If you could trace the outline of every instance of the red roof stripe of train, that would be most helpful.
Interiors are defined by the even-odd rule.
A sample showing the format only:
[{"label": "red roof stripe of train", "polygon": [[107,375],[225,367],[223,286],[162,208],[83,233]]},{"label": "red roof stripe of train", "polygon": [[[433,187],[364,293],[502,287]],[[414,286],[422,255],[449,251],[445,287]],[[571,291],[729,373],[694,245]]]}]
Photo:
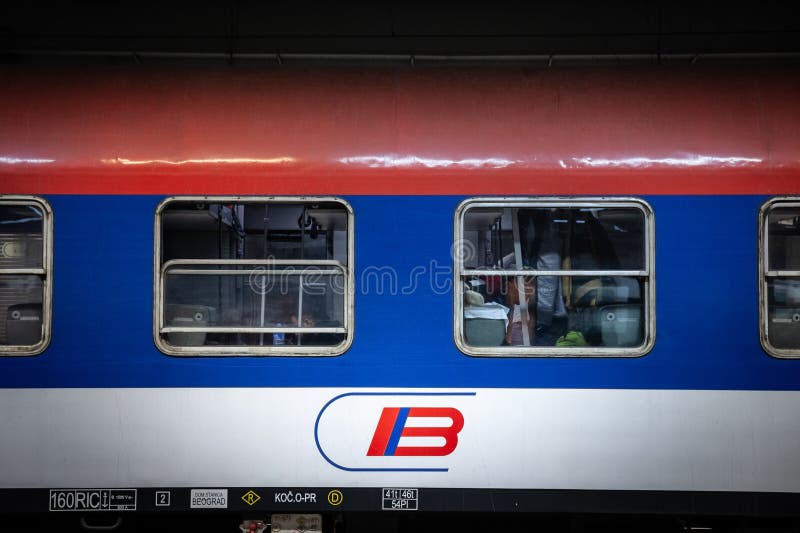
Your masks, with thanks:
[{"label": "red roof stripe of train", "polygon": [[800,194],[800,72],[780,67],[524,69],[520,68],[380,69],[183,69],[121,68],[60,70],[5,66],[0,71],[0,194],[378,194],[484,195],[667,194]]}]

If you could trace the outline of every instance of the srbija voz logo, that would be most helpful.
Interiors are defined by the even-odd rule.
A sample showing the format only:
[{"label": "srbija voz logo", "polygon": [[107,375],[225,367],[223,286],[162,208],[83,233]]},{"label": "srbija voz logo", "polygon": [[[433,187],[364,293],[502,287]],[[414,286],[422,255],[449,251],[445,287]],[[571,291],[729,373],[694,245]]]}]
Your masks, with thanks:
[{"label": "srbija voz logo", "polygon": [[324,459],[333,466],[342,470],[359,472],[370,471],[413,471],[446,472],[458,455],[459,435],[465,425],[464,410],[477,393],[471,392],[422,393],[414,392],[350,392],[335,397],[325,404],[319,412],[315,426],[315,437],[318,450]]},{"label": "srbija voz logo", "polygon": [[[402,408],[384,408],[376,429],[367,454],[369,456],[446,456],[454,451],[458,442],[458,434],[464,426],[463,415],[457,409],[450,407],[404,407]],[[400,437],[440,437],[444,439],[444,445],[438,446],[399,446]],[[448,418],[452,423],[448,426],[406,426],[410,418]]]}]

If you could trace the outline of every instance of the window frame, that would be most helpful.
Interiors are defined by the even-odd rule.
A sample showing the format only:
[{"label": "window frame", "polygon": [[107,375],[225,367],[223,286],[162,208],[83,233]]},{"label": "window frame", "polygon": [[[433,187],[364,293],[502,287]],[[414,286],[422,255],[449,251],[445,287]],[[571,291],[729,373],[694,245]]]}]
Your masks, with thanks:
[{"label": "window frame", "polygon": [[758,272],[759,278],[758,282],[759,292],[759,335],[762,348],[767,354],[773,357],[783,359],[800,359],[800,345],[796,348],[776,348],[769,342],[769,317],[768,278],[793,277],[800,279],[800,270],[782,270],[778,271],[769,269],[769,243],[768,218],[771,211],[784,207],[796,208],[800,212],[800,196],[781,196],[771,198],[762,204],[758,217]]},{"label": "window frame", "polygon": [[17,269],[0,268],[0,276],[7,275],[36,275],[42,278],[42,338],[38,343],[31,345],[0,345],[0,357],[29,356],[39,355],[46,350],[50,343],[52,335],[52,306],[53,270],[53,233],[54,223],[53,211],[49,203],[43,198],[32,195],[0,195],[0,205],[27,205],[34,206],[42,211],[42,267]]},{"label": "window frame", "polygon": [[[653,349],[656,336],[655,277],[655,220],[653,208],[643,199],[628,197],[474,197],[462,201],[455,209],[453,255],[454,268],[453,303],[454,307],[453,322],[453,335],[455,344],[461,352],[468,356],[502,358],[530,358],[619,357],[632,358],[644,356]],[[463,291],[459,290],[464,276],[485,274],[511,276],[596,276],[635,277],[644,279],[643,303],[644,321],[643,343],[634,347],[566,347],[544,346],[471,346],[466,342],[463,318],[464,310]],[[493,208],[627,208],[634,207],[640,210],[644,217],[644,270],[637,271],[619,270],[476,270],[465,271],[459,245],[464,239],[464,218],[469,209],[482,207]]]},{"label": "window frame", "polygon": [[[328,196],[171,196],[161,201],[155,210],[154,237],[153,331],[155,346],[166,355],[195,357],[224,356],[274,356],[285,357],[302,356],[325,357],[342,355],[353,343],[354,332],[354,213],[349,203],[341,198]],[[191,328],[191,332],[230,332],[271,334],[276,332],[291,333],[344,333],[344,338],[341,343],[333,346],[306,345],[253,346],[249,345],[233,346],[175,346],[162,339],[162,334],[185,329],[164,326],[165,299],[165,272],[177,265],[226,265],[252,265],[262,267],[306,264],[310,266],[321,265],[344,271],[344,323],[342,328],[299,328],[285,327],[279,328],[223,327]],[[204,259],[172,259],[162,263],[162,213],[166,207],[175,202],[216,203],[298,204],[324,202],[336,202],[344,208],[347,218],[347,266],[333,260],[314,260]],[[221,275],[234,274],[225,270]]]}]

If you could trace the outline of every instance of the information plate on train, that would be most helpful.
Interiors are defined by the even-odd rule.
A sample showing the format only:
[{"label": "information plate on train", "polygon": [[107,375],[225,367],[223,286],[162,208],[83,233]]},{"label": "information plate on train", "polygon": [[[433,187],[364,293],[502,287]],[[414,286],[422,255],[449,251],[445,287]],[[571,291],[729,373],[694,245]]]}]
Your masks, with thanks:
[{"label": "information plate on train", "polygon": [[137,489],[60,489],[58,490],[50,490],[49,497],[49,511],[113,511],[136,510],[137,498]]},{"label": "information plate on train", "polygon": [[382,488],[382,510],[418,510],[418,489],[388,488]]}]

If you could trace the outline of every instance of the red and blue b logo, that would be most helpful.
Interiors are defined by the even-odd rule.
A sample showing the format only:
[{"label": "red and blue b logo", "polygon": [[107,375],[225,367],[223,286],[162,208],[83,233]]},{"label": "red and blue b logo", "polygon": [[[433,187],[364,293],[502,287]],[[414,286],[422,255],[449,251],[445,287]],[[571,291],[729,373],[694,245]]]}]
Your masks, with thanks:
[{"label": "red and blue b logo", "polygon": [[[464,418],[461,412],[451,407],[387,407],[383,409],[366,456],[446,456],[454,451],[458,443],[458,434],[464,426]],[[444,444],[440,446],[399,446],[401,437],[438,437],[444,439]],[[449,419],[451,423],[447,426],[406,426],[407,422],[411,419],[423,419],[425,418]]]}]

